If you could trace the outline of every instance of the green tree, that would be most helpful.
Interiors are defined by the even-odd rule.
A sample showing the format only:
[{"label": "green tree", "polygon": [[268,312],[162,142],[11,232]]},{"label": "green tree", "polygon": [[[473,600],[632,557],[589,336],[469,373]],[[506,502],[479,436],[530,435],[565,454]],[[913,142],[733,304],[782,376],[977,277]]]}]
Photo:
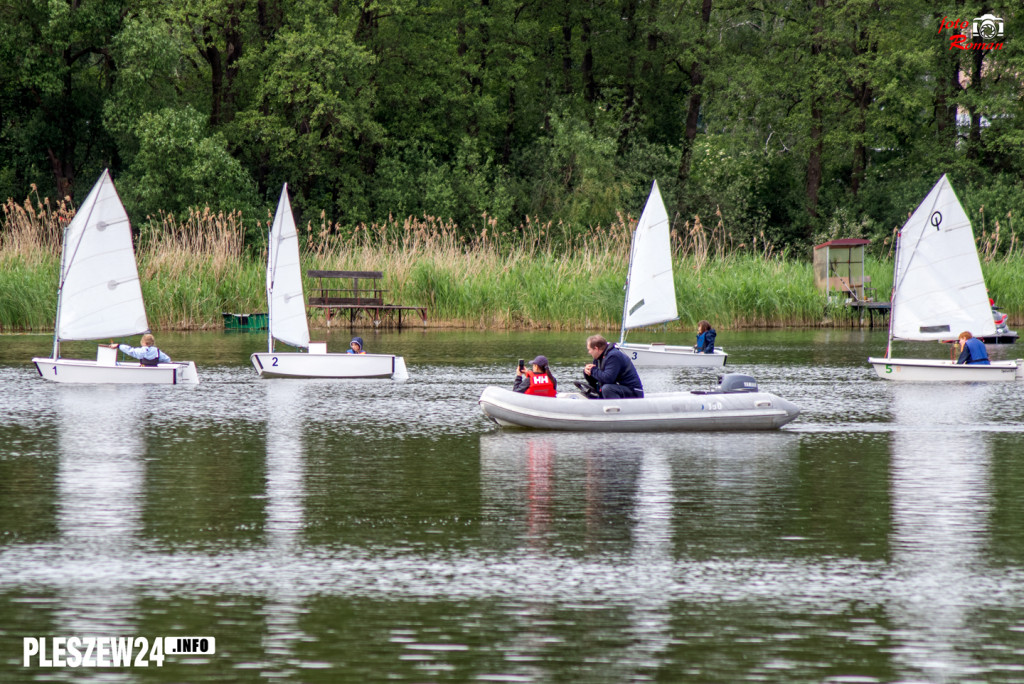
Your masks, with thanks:
[{"label": "green tree", "polygon": [[169,109],[143,114],[134,131],[139,141],[139,148],[126,175],[119,186],[129,212],[139,217],[154,215],[161,211],[180,213],[191,207],[207,206],[215,210],[242,210],[247,216],[256,217],[258,203],[255,184],[241,163],[228,152],[226,140],[222,134],[208,131],[205,117],[190,107]]},{"label": "green tree", "polygon": [[[7,184],[35,183],[60,197],[87,192],[103,167],[117,164],[117,145],[104,128],[101,114],[104,101],[109,95],[116,68],[111,55],[111,41],[120,28],[126,4],[123,0],[91,0],[84,2],[5,1],[0,3],[0,124],[0,148],[5,158],[0,166],[9,168]],[[84,184],[78,182],[79,174],[85,176]]]}]

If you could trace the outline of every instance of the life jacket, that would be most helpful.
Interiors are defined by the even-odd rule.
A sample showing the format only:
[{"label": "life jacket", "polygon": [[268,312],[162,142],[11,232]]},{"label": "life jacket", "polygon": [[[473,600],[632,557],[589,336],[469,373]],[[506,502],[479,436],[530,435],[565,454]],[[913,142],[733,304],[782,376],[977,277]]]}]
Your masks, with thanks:
[{"label": "life jacket", "polygon": [[964,341],[964,347],[969,351],[970,359],[965,363],[970,364],[974,364],[991,365],[988,357],[986,348],[983,341],[977,338],[971,338]]},{"label": "life jacket", "polygon": [[159,361],[160,353],[159,349],[153,347],[157,352],[156,356],[152,359],[144,358],[139,359],[140,365],[145,366],[151,367],[155,367],[159,365]]},{"label": "life jacket", "polygon": [[552,385],[551,379],[547,373],[535,373],[531,371],[524,371],[524,375],[528,378],[530,385],[524,393],[528,395],[554,397],[557,393],[556,388]]}]

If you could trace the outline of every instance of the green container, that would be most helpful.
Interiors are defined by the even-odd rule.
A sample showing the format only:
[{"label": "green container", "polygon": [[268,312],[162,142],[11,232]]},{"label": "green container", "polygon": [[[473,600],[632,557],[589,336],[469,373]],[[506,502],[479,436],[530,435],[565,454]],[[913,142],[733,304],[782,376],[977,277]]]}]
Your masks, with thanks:
[{"label": "green container", "polygon": [[226,331],[252,332],[255,331],[266,331],[268,326],[268,313],[262,313],[243,314],[233,313],[222,313],[224,321],[224,326]]}]

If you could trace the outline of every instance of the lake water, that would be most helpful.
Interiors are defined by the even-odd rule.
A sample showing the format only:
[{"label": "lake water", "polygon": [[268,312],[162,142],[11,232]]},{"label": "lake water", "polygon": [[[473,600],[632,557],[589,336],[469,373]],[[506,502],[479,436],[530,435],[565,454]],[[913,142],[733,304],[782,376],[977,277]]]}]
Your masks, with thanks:
[{"label": "lake water", "polygon": [[[175,358],[196,360],[202,383],[194,387],[64,386],[42,380],[27,361],[50,353],[50,336],[0,336],[0,678],[6,681],[585,682],[1023,682],[1024,673],[1024,383],[904,385],[876,379],[865,358],[884,352],[885,333],[854,330],[721,332],[718,341],[731,353],[729,369],[754,374],[763,388],[801,405],[802,416],[778,432],[584,435],[500,430],[484,419],[475,400],[488,384],[511,386],[516,360],[544,353],[566,387],[587,359],[583,334],[416,331],[362,334],[370,350],[404,354],[412,377],[407,383],[258,380],[247,355],[267,345],[261,334],[159,334],[157,342]],[[214,655],[168,655],[160,668],[23,668],[23,637],[82,636],[213,636]],[[643,371],[648,390],[711,388],[716,370]],[[64,356],[93,357],[93,344],[65,344]],[[946,347],[906,345],[907,354],[941,356]],[[989,347],[994,358],[1014,358],[1024,347]],[[331,350],[345,349],[348,333],[330,335]]]}]

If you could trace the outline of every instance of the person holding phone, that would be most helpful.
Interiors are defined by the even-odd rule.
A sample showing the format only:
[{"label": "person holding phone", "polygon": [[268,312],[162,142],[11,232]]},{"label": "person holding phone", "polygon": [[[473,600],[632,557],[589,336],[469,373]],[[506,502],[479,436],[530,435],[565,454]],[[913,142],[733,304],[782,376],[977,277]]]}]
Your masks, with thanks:
[{"label": "person holding phone", "polygon": [[520,359],[512,391],[538,396],[555,397],[557,393],[557,382],[554,376],[550,371],[547,358],[540,354],[530,362],[531,370],[527,370],[525,361]]}]

